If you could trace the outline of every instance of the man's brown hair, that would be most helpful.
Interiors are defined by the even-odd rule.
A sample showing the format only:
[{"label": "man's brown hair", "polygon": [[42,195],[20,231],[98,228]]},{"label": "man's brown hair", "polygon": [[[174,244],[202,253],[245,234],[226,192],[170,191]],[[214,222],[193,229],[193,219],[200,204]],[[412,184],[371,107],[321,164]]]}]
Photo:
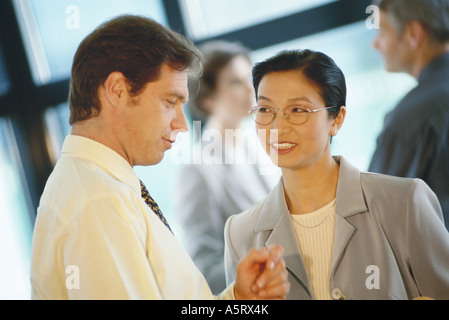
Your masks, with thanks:
[{"label": "man's brown hair", "polygon": [[128,15],[124,15],[111,20],[101,25],[84,39],[80,45],[75,55],[72,68],[69,99],[70,113],[70,125],[97,116],[102,111],[98,95],[98,90],[112,72],[121,72],[127,79],[130,96],[136,97],[143,90],[147,83],[155,81],[159,78],[161,66],[165,63],[172,68],[179,71],[186,71],[192,76],[198,76],[201,72],[201,54],[189,40],[154,21],[144,17]]}]

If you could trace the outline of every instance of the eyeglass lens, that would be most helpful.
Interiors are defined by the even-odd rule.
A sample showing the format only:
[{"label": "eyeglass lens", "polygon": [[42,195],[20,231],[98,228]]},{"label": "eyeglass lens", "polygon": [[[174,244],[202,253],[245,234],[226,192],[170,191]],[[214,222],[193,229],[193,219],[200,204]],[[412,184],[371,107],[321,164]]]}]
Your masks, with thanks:
[{"label": "eyeglass lens", "polygon": [[[306,123],[310,116],[310,111],[304,107],[299,105],[293,105],[289,106],[282,110],[277,110],[283,113],[284,117],[293,124],[301,124]],[[252,117],[256,123],[263,125],[271,123],[275,119],[276,112],[274,108],[266,106],[259,106],[251,112]]]}]

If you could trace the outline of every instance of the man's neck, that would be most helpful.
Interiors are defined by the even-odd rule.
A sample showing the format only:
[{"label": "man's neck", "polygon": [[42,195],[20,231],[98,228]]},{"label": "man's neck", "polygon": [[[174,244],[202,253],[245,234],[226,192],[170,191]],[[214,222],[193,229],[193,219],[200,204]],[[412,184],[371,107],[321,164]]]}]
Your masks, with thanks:
[{"label": "man's neck", "polygon": [[104,145],[120,154],[126,160],[130,162],[125,153],[117,142],[118,141],[115,136],[115,133],[110,130],[111,126],[109,126],[105,123],[101,117],[95,117],[87,120],[75,123],[72,127],[71,134],[91,139]]}]

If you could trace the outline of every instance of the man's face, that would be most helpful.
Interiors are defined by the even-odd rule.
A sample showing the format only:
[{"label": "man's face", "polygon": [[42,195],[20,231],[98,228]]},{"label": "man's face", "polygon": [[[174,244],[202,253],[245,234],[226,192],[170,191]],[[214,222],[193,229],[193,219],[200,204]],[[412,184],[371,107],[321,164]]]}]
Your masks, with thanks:
[{"label": "man's face", "polygon": [[412,52],[404,38],[404,33],[400,34],[397,29],[399,29],[392,23],[393,19],[385,12],[381,10],[380,17],[380,30],[374,42],[374,48],[380,52],[384,60],[386,70],[392,72],[407,72],[411,63]]},{"label": "man's face", "polygon": [[171,149],[172,145],[175,141],[177,133],[189,130],[184,113],[183,106],[188,97],[187,81],[188,77],[186,71],[177,71],[164,64],[161,69],[160,77],[157,81],[149,82],[139,96],[129,99],[128,106],[123,114],[120,138],[122,147],[127,158],[132,166],[140,165],[145,166],[157,164],[163,159],[165,151]]}]

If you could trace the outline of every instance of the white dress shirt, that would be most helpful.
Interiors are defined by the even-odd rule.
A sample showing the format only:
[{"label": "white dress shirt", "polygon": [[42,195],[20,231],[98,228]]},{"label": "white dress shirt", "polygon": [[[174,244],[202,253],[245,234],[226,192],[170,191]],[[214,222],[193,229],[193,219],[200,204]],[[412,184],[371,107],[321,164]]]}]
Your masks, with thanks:
[{"label": "white dress shirt", "polygon": [[32,299],[212,299],[216,298],[233,299],[233,286],[228,287],[219,297],[213,296],[203,276],[174,236],[147,205],[141,197],[140,182],[131,165],[116,152],[97,142],[83,137],[69,135],[64,142],[61,158],[56,165],[46,185],[38,210],[33,238],[31,270]]}]

